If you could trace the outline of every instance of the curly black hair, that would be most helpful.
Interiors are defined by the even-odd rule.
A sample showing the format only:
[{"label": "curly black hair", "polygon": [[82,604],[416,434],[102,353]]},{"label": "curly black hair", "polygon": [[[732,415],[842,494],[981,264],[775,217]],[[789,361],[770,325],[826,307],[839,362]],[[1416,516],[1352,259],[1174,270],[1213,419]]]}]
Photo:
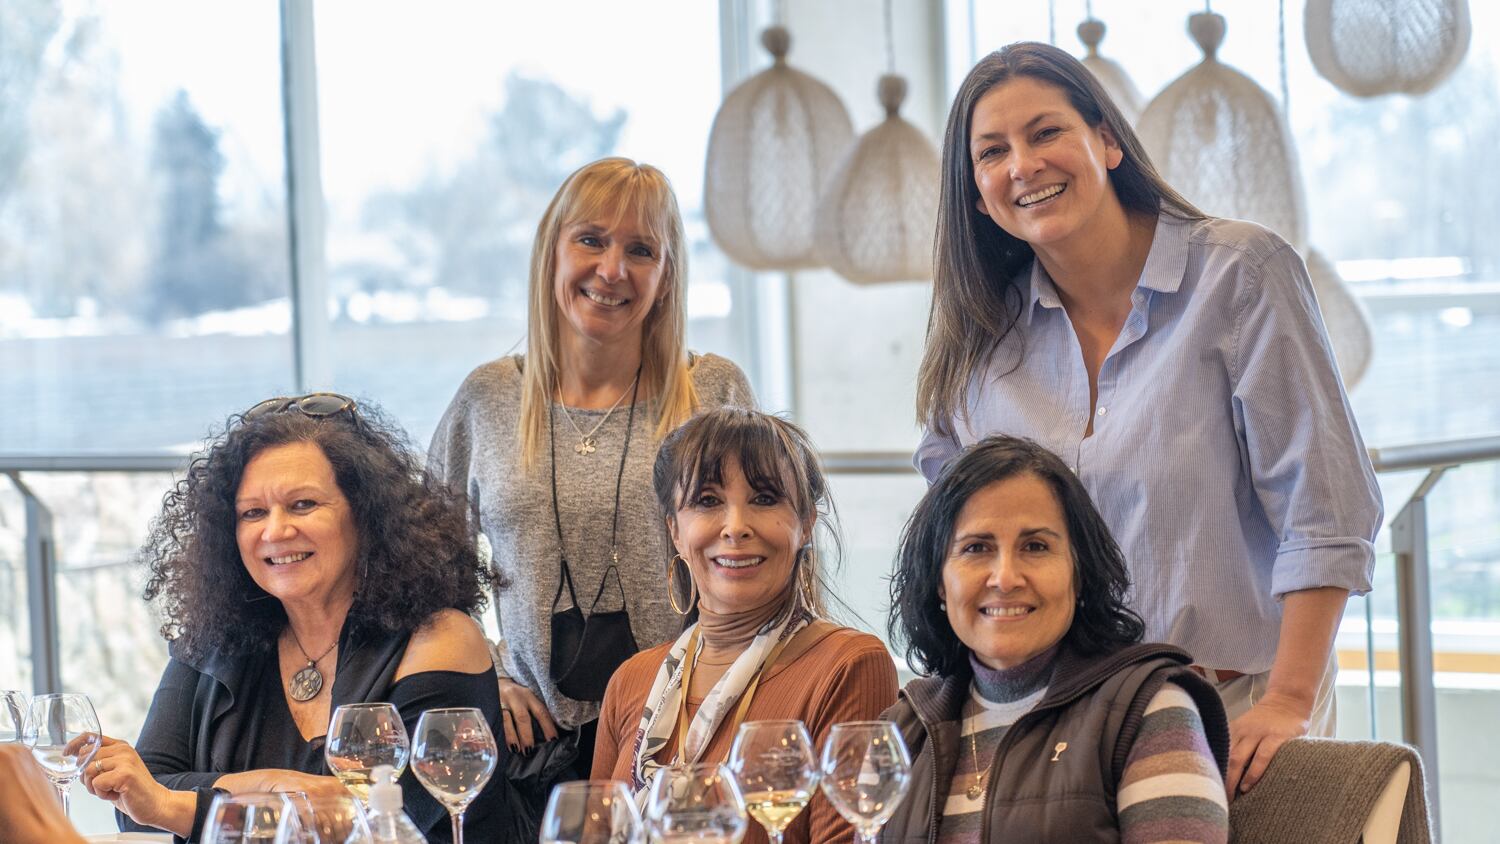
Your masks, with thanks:
[{"label": "curly black hair", "polygon": [[349,617],[351,631],[414,631],[433,613],[448,607],[472,614],[484,607],[491,574],[478,558],[462,497],[427,475],[404,433],[377,408],[364,403],[330,416],[313,417],[294,411],[230,417],[225,430],[190,460],[186,475],[166,495],[138,557],[151,572],[143,594],[162,616],[161,634],[192,658],[214,653],[232,655],[269,650],[288,621],[284,608],[252,580],[237,549],[235,500],[246,466],[258,453],[281,444],[314,442],[331,462],[337,484],[348,502],[359,540],[355,558],[360,573]]},{"label": "curly black hair", "polygon": [[994,483],[1028,473],[1048,484],[1062,507],[1072,549],[1078,605],[1064,641],[1083,654],[1105,653],[1142,640],[1145,622],[1125,602],[1131,584],[1124,556],[1081,482],[1056,455],[1029,439],[994,435],[975,444],[950,461],[925,494],[905,526],[899,544],[897,568],[890,585],[892,614],[887,625],[892,642],[905,642],[908,663],[925,675],[949,676],[967,669],[968,649],[955,633],[941,605],[938,590],[959,513],[973,495]]}]

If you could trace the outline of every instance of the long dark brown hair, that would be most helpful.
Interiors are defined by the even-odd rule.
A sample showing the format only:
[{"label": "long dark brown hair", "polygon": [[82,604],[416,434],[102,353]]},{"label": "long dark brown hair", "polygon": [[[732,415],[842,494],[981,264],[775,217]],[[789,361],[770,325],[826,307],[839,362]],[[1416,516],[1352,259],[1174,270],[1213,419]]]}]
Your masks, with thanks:
[{"label": "long dark brown hair", "polygon": [[1024,306],[1024,294],[1015,277],[1035,258],[1031,245],[1009,234],[977,209],[979,197],[969,145],[975,105],[991,89],[1019,76],[1054,85],[1065,93],[1074,109],[1091,128],[1105,127],[1117,139],[1123,153],[1121,163],[1108,173],[1109,182],[1125,210],[1153,216],[1163,212],[1185,219],[1202,219],[1207,216],[1169,186],[1156,171],[1138,137],[1104,89],[1082,63],[1063,50],[1043,43],[1018,41],[986,56],[966,76],[951,108],[945,133],[938,219],[935,239],[933,295],[924,354],[918,377],[917,414],[920,425],[950,434],[952,419],[968,414],[964,397],[970,381],[1015,326]]}]

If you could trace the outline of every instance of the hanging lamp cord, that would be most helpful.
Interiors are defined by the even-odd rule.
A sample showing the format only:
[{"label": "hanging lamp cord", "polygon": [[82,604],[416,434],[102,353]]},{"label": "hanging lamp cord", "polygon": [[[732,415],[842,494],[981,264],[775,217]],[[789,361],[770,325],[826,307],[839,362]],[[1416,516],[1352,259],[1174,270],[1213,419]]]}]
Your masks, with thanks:
[{"label": "hanging lamp cord", "polygon": [[894,40],[892,0],[884,0],[883,6],[885,43],[887,66],[887,73],[894,74],[896,70]]},{"label": "hanging lamp cord", "polygon": [[1286,29],[1285,0],[1278,0],[1279,29],[1278,38],[1280,84],[1283,103],[1283,111],[1289,127],[1290,125],[1290,103],[1288,77],[1288,61],[1286,45]]}]

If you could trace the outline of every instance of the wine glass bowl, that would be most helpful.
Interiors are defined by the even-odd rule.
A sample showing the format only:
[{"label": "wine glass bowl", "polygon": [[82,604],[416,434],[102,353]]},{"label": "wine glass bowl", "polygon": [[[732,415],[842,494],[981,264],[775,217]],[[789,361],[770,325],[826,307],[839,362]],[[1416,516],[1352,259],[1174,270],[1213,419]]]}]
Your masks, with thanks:
[{"label": "wine glass bowl", "polygon": [[66,815],[68,809],[68,789],[94,756],[101,744],[100,726],[92,704],[86,695],[72,693],[39,695],[30,701],[23,731],[23,740],[57,791]]},{"label": "wine glass bowl", "polygon": [[494,736],[482,712],[475,708],[429,709],[419,717],[412,746],[412,767],[417,779],[430,794],[448,810],[452,819],[454,844],[462,844],[462,816],[467,807],[480,793],[491,778],[497,763],[498,751]]},{"label": "wine glass bowl", "polygon": [[720,764],[674,765],[661,770],[652,783],[645,809],[645,827],[656,844],[738,844],[748,827],[745,802],[733,774]]},{"label": "wine glass bowl", "polygon": [[291,792],[283,795],[287,804],[286,815],[277,844],[366,844],[373,841],[373,836],[361,807],[351,795],[310,795],[300,792]]},{"label": "wine glass bowl", "polygon": [[331,772],[363,804],[368,802],[373,769],[381,764],[393,767],[398,780],[408,763],[410,743],[404,724],[397,709],[391,703],[359,703],[342,705],[336,708],[330,719],[325,746],[325,760]]},{"label": "wine glass bowl", "polygon": [[797,720],[748,721],[740,726],[730,752],[728,766],[737,779],[749,813],[766,831],[773,844],[779,844],[786,829],[807,805],[816,789],[819,776],[811,739],[804,724]]},{"label": "wine glass bowl", "polygon": [[218,793],[211,803],[201,839],[204,844],[278,844],[303,840],[295,837],[296,819],[285,796],[276,793],[247,792],[238,794]]},{"label": "wine glass bowl", "polygon": [[550,795],[542,821],[539,838],[541,844],[638,844],[643,838],[642,820],[630,793],[622,782],[611,779],[563,783],[554,787]]},{"label": "wine glass bowl", "polygon": [[885,720],[834,724],[824,745],[821,757],[822,789],[839,813],[855,827],[860,841],[871,844],[881,828],[890,818],[910,787],[910,760],[906,746],[894,724]]}]

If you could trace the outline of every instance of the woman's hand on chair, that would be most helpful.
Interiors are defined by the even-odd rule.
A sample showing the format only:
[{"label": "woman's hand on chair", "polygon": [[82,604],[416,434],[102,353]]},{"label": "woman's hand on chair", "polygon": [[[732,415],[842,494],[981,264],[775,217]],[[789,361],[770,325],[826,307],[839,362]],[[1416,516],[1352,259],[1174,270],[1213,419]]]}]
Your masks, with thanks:
[{"label": "woman's hand on chair", "polygon": [[1309,730],[1313,704],[1290,695],[1269,691],[1253,707],[1230,723],[1230,748],[1225,785],[1231,802],[1238,795],[1249,791],[1259,782],[1277,751],[1289,740],[1306,735]]},{"label": "woman's hand on chair", "polygon": [[[501,719],[505,741],[512,752],[528,752],[540,741],[550,741],[558,737],[558,728],[548,709],[538,696],[527,687],[507,678],[500,678],[498,682],[501,707]],[[536,736],[532,724],[533,719],[541,726],[542,736]]]}]

